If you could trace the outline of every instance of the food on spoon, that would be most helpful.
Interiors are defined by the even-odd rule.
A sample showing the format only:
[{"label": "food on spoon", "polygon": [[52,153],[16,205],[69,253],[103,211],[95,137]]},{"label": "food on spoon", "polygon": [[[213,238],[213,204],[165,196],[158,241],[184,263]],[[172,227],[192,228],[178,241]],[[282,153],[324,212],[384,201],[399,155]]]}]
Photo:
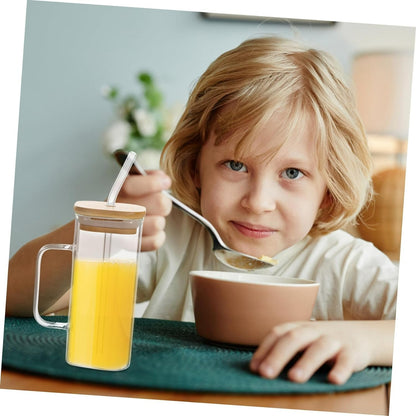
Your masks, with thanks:
[{"label": "food on spoon", "polygon": [[275,265],[279,262],[278,261],[272,258],[265,255],[261,255],[263,256],[259,257],[260,260],[271,264]]}]

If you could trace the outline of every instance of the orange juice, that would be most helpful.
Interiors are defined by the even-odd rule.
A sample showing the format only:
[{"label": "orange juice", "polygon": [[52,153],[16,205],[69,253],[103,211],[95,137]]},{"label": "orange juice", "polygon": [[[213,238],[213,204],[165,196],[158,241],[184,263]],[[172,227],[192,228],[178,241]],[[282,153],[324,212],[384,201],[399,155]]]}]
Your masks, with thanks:
[{"label": "orange juice", "polygon": [[133,313],[135,298],[136,263],[132,262],[90,261],[76,259],[74,265],[70,312],[70,324],[68,333],[67,356],[68,363],[86,367],[110,370],[118,370],[128,367],[130,360],[131,343],[133,326]]}]

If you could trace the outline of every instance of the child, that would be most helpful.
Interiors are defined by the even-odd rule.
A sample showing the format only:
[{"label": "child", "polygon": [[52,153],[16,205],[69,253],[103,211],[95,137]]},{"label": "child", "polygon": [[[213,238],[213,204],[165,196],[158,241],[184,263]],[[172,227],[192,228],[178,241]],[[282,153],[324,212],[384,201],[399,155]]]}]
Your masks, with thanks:
[{"label": "child", "polygon": [[[335,64],[325,53],[305,48],[297,43],[273,37],[250,39],[215,60],[197,83],[174,133],[164,149],[161,162],[163,170],[144,177],[128,177],[117,201],[146,205],[147,213],[144,225],[137,301],[150,300],[144,317],[190,321],[194,320],[188,274],[193,269],[232,270],[219,262],[212,253],[212,241],[205,228],[172,206],[159,190],[170,188],[177,197],[203,215],[217,228],[225,243],[234,249],[259,257],[265,255],[277,259],[277,265],[260,273],[312,279],[321,283],[312,321],[283,324],[272,329],[253,355],[249,368],[264,377],[275,378],[296,354],[303,352],[287,374],[294,382],[304,382],[327,361],[333,364],[327,378],[334,383],[344,383],[352,373],[371,365],[391,365],[397,284],[397,268],[371,244],[352,237],[340,229],[353,222],[371,196],[371,161],[363,128],[355,108],[353,97]],[[59,230],[32,242],[21,249],[10,262],[7,314],[30,314],[33,289],[33,267],[35,252],[46,242],[71,242],[73,225],[69,224]],[[41,304],[47,312],[66,306],[70,277],[69,259],[56,258],[42,275],[45,288]]]}]

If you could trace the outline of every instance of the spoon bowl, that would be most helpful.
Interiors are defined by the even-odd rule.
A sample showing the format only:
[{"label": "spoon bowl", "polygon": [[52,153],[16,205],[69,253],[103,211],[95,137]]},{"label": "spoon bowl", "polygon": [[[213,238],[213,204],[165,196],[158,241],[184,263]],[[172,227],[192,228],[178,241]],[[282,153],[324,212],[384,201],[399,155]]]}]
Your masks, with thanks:
[{"label": "spoon bowl", "polygon": [[[227,246],[223,241],[214,226],[206,219],[201,215],[173,196],[167,191],[162,191],[162,193],[171,199],[172,203],[206,228],[210,234],[213,241],[213,251],[217,259],[224,264],[236,270],[247,271],[263,269],[275,266],[275,263],[272,259],[266,260],[235,251]],[[130,174],[134,174],[147,175],[147,173],[140,165],[136,159],[130,169]],[[123,150],[115,150],[114,155],[119,164],[123,165],[123,164],[128,154]]]}]

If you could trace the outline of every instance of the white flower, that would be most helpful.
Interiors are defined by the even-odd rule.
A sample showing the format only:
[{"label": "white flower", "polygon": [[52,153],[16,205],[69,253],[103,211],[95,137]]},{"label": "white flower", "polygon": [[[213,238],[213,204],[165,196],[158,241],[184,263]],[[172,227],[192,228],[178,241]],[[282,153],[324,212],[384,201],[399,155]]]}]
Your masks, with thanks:
[{"label": "white flower", "polygon": [[111,87],[107,85],[103,85],[100,90],[101,90],[101,95],[104,97],[108,98],[112,90],[112,88]]},{"label": "white flower", "polygon": [[157,125],[155,117],[149,112],[143,109],[137,109],[133,112],[133,116],[136,122],[139,132],[144,136],[152,136],[156,134],[157,130]]},{"label": "white flower", "polygon": [[143,169],[159,169],[159,165],[161,152],[159,150],[153,149],[146,149],[141,151],[137,155],[137,159],[140,164],[145,168]]},{"label": "white flower", "polygon": [[131,129],[129,123],[123,120],[119,120],[111,124],[109,128],[104,132],[103,141],[104,149],[109,153],[113,153],[115,150],[123,148],[127,144],[129,137],[130,131]]}]

